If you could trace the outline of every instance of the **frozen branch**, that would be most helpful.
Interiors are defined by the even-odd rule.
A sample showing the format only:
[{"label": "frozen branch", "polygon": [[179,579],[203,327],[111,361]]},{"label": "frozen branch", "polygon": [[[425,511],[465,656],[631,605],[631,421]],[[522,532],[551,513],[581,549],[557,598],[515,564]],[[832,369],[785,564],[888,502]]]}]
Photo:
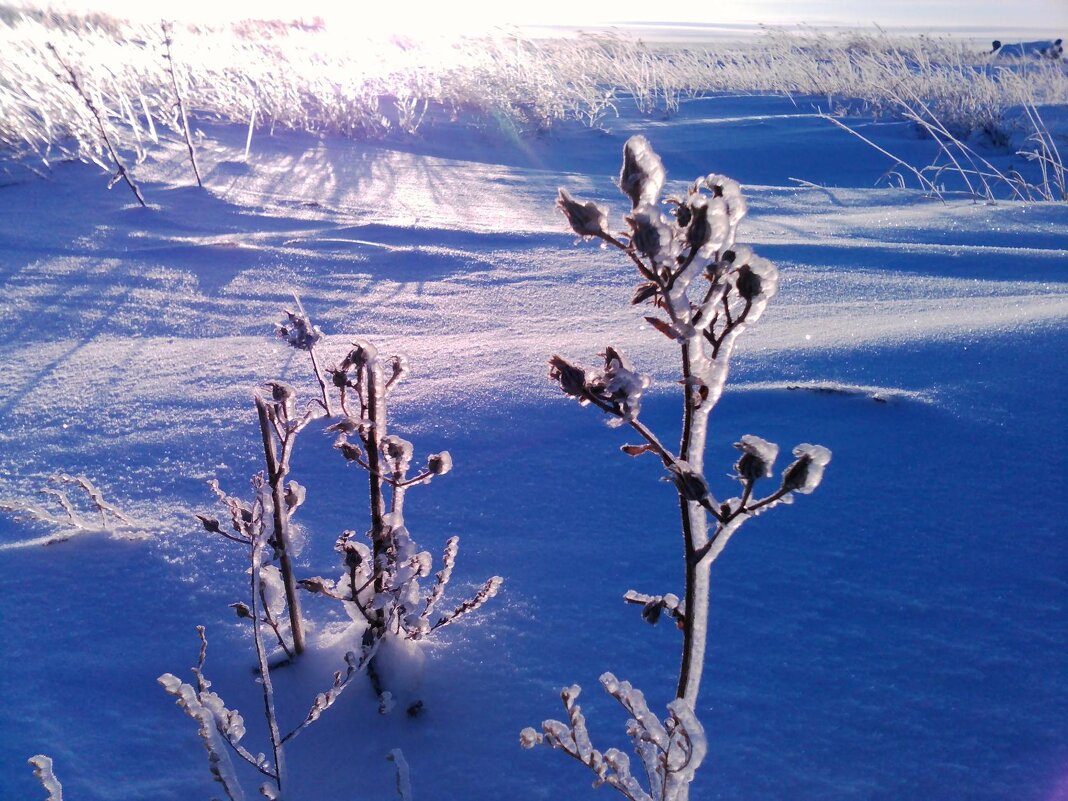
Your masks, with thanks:
[{"label": "frozen branch", "polygon": [[62,786],[53,772],[53,763],[51,758],[45,755],[37,755],[30,758],[28,762],[33,768],[34,775],[48,794],[46,801],[63,801]]},{"label": "frozen branch", "polygon": [[21,501],[0,501],[0,511],[11,513],[18,520],[33,520],[59,529],[45,536],[12,543],[0,544],[0,550],[5,550],[60,543],[82,534],[103,533],[119,539],[143,539],[147,537],[145,526],[134,521],[113,504],[105,500],[101,492],[87,477],[56,473],[49,477],[49,482],[56,485],[70,485],[81,489],[87,498],[93,512],[100,518],[98,523],[91,522],[75,507],[67,493],[54,487],[46,487],[39,490],[40,494],[53,498],[60,508],[62,515],[37,504]]},{"label": "frozen branch", "polygon": [[602,684],[633,716],[627,728],[646,773],[647,787],[642,787],[630,770],[629,757],[614,749],[600,753],[590,746],[581,712],[574,702],[579,688],[570,688],[562,694],[570,722],[545,721],[541,734],[528,728],[520,736],[524,747],[544,743],[581,761],[598,775],[598,784],[608,784],[633,801],[687,801],[690,785],[707,749],[704,732],[694,714],[702,680],[708,627],[710,566],[745,521],[798,493],[807,494],[818,485],[831,454],[825,447],[803,444],[793,451],[797,459],[784,473],[780,490],[754,502],[756,482],[771,476],[778,447],[750,434],[741,439],[734,477],[742,484],[741,496],[721,503],[713,494],[704,470],[710,413],[722,396],[737,341],[749,325],[758,321],[778,288],[778,269],[737,242],[737,228],[748,209],[737,182],[720,175],[699,176],[682,197],[667,198],[672,213],[665,215],[661,195],[666,171],[646,138],[636,135],[625,144],[619,186],[631,203],[626,235],[610,233],[607,213],[594,203],[578,201],[561,189],[557,203],[571,227],[582,239],[598,239],[624,252],[637,269],[641,280],[633,295],[632,305],[649,304],[655,311],[644,318],[652,329],[679,346],[683,420],[679,449],[673,454],[638,418],[642,393],[649,385],[618,350],[606,347],[604,368],[589,368],[558,355],[551,356],[549,377],[581,405],[593,405],[610,416],[609,426],[630,425],[645,441],[621,448],[630,457],[650,452],[659,456],[678,497],[685,571],[685,599],[670,594],[651,596],[630,590],[623,599],[641,606],[643,619],[655,624],[666,611],[684,633],[676,696],[663,723],[650,713],[641,692],[605,673]]},{"label": "frozen branch", "polygon": [[66,75],[57,76],[72,87],[82,100],[96,123],[99,134],[116,169],[116,173],[108,188],[120,180],[124,181],[134,195],[141,207],[148,208],[145,200],[138,186],[131,177],[128,170],[119,156],[111,137],[107,132],[102,115],[83,86],[73,68],[64,61],[53,44],[49,42],[46,47],[52,54]]}]

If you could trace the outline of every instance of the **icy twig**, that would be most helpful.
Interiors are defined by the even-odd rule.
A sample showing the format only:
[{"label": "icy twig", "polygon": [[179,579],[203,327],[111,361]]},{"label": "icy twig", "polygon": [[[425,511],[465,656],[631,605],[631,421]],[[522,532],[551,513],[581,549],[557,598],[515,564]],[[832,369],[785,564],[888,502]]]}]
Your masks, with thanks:
[{"label": "icy twig", "polygon": [[609,784],[633,800],[686,801],[693,776],[706,751],[705,735],[693,712],[701,686],[708,629],[710,565],[745,521],[797,493],[808,494],[819,482],[831,454],[825,447],[802,444],[793,451],[797,459],[784,473],[780,491],[753,503],[755,482],[770,476],[778,447],[750,434],[741,439],[735,478],[742,483],[742,496],[720,503],[711,492],[704,465],[710,413],[722,396],[737,341],[750,324],[758,322],[780,281],[776,267],[737,242],[737,228],[748,209],[737,182],[716,174],[696,178],[684,197],[666,198],[673,207],[673,220],[664,215],[660,194],[666,178],[662,163],[645,138],[637,135],[626,142],[619,186],[631,201],[632,211],[625,219],[631,233],[617,236],[607,231],[607,214],[594,204],[580,202],[561,189],[557,204],[579,237],[600,239],[625,252],[642,278],[631,304],[650,304],[658,313],[644,317],[652,328],[679,346],[684,424],[677,453],[669,452],[654,433],[638,421],[642,391],[650,384],[616,348],[605,348],[603,369],[588,368],[555,354],[550,360],[550,378],[582,405],[593,405],[612,417],[610,425],[628,424],[643,437],[644,444],[622,446],[627,455],[658,454],[678,496],[684,552],[685,600],[671,594],[654,596],[628,591],[625,601],[643,606],[643,618],[654,624],[666,610],[683,631],[683,647],[675,698],[663,723],[650,713],[641,692],[605,673],[601,681],[634,718],[627,727],[650,784],[644,790],[630,772],[629,758],[612,748],[602,754],[591,749],[581,714],[574,702],[578,688],[563,691],[570,722],[545,721],[542,734],[526,728],[520,737],[524,747],[545,743],[582,761],[598,774],[599,783]]},{"label": "icy twig", "polygon": [[401,749],[392,749],[386,757],[396,765],[396,788],[399,801],[413,801],[409,764],[406,760]]},{"label": "icy twig", "polygon": [[51,758],[45,755],[35,755],[28,760],[28,764],[32,765],[34,774],[48,795],[46,801],[63,801],[62,786],[53,772],[53,762]]},{"label": "icy twig", "polygon": [[222,785],[227,797],[230,801],[243,801],[244,795],[236,777],[231,760],[223,745],[224,740],[217,730],[212,712],[200,701],[194,688],[168,672],[159,677],[158,681],[166,692],[175,697],[177,705],[197,722],[199,736],[208,754],[209,767],[214,780]]},{"label": "icy twig", "polygon": [[195,690],[197,698],[212,715],[216,731],[237,755],[265,775],[273,778],[275,774],[262,755],[253,755],[240,742],[246,733],[243,718],[237,710],[228,708],[218,694],[210,691],[211,685],[204,672],[208,643],[204,626],[197,626],[197,631],[201,644],[197,664],[192,670],[197,681]]},{"label": "icy twig", "polygon": [[377,650],[378,641],[365,651],[358,661],[352,651],[345,653],[345,660],[347,668],[344,674],[339,671],[334,674],[333,684],[330,689],[317,695],[306,717],[301,723],[282,738],[280,743],[284,744],[297,736],[318,719],[325,711],[331,707],[359,673],[365,669]]},{"label": "icy twig", "polygon": [[574,686],[563,689],[561,695],[568,717],[567,722],[545,720],[540,733],[532,728],[524,729],[520,736],[521,745],[526,748],[542,745],[562,752],[585,765],[598,777],[594,786],[609,785],[631,801],[683,801],[707,750],[707,743],[703,728],[684,699],[676,699],[668,705],[668,718],[662,722],[650,711],[642,693],[627,682],[617,680],[610,672],[601,676],[601,682],[607,692],[618,700],[631,717],[627,729],[646,776],[649,788],[644,787],[631,770],[629,757],[614,747],[600,752],[591,743],[584,715],[576,702],[581,688]]},{"label": "icy twig", "polygon": [[315,377],[319,385],[321,394],[321,403],[328,417],[334,417],[334,412],[331,406],[327,385],[317,354],[317,347],[323,339],[323,334],[319,327],[313,323],[304,309],[299,296],[293,295],[297,310],[284,309],[287,320],[278,325],[279,335],[285,338],[294,348],[308,352]]},{"label": "icy twig", "polygon": [[[293,511],[286,497],[285,479],[289,471],[289,462],[294,440],[302,427],[303,420],[291,427],[287,412],[287,399],[272,405],[257,394],[255,399],[267,469],[267,480],[271,490],[274,532],[272,541],[278,560],[283,580],[293,639],[293,650],[299,656],[305,649],[302,616],[291,559],[292,550],[289,533],[289,520]],[[272,432],[284,427],[285,432],[280,439],[281,448],[277,449]]]},{"label": "icy twig", "polygon": [[[279,795],[284,791],[285,777],[284,755],[274,703],[274,694],[266,652],[260,628],[259,603],[259,593],[263,543],[263,529],[262,524],[252,534],[252,568],[251,587],[253,632],[266,718],[274,759],[274,775]],[[261,521],[265,502],[266,489],[261,485],[258,492],[257,505]]]},{"label": "icy twig", "polygon": [[454,536],[448,539],[442,557],[442,569],[436,574],[434,586],[427,597],[421,617],[422,621],[427,621],[433,610],[442,597],[445,589],[452,575],[459,546],[459,537]]},{"label": "icy twig", "polygon": [[190,129],[186,107],[178,83],[172,51],[173,35],[173,25],[169,22],[163,21],[161,25],[164,37],[165,57],[181,125],[192,168],[198,187],[203,188],[203,184],[197,162],[195,150]]},{"label": "icy twig", "polygon": [[143,209],[148,207],[139,188],[130,175],[126,167],[119,156],[111,137],[107,131],[100,112],[91,98],[84,88],[73,68],[61,57],[53,44],[49,42],[47,47],[66,74],[66,81],[76,92],[81,98],[97,124],[99,134],[105,145],[112,162],[116,169],[116,174],[109,185],[109,189],[116,182],[121,180],[126,183]]},{"label": "icy twig", "polygon": [[624,602],[642,606],[642,619],[651,624],[657,624],[663,612],[667,612],[676,622],[681,629],[684,625],[685,615],[684,608],[678,596],[671,593],[663,595],[652,596],[629,589],[624,596]]},{"label": "icy twig", "polygon": [[39,490],[40,494],[54,498],[63,512],[61,516],[37,504],[20,501],[0,501],[0,511],[11,513],[18,519],[30,519],[50,525],[60,530],[41,537],[10,543],[0,544],[0,550],[6,550],[59,543],[82,534],[103,533],[122,539],[142,539],[147,537],[145,526],[134,521],[114,505],[105,500],[99,489],[88,479],[83,476],[76,477],[57,472],[48,478],[51,484],[68,484],[80,488],[88,498],[93,510],[100,518],[99,523],[89,522],[71,501],[67,493],[53,487],[46,487]]},{"label": "icy twig", "polygon": [[478,609],[497,594],[504,580],[501,576],[493,576],[486,581],[473,597],[463,602],[451,612],[443,616],[433,625],[431,629],[437,629],[455,622],[465,615]]}]

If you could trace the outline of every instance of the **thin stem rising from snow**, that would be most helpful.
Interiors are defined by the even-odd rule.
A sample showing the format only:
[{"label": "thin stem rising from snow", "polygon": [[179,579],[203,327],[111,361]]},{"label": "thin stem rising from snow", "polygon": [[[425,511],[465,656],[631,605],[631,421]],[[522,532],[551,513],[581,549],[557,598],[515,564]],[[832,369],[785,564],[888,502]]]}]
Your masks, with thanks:
[{"label": "thin stem rising from snow", "polygon": [[683,548],[684,600],[671,593],[655,596],[628,590],[625,601],[642,606],[642,618],[655,624],[666,610],[682,630],[681,656],[675,698],[663,723],[651,714],[640,691],[606,673],[601,683],[630,713],[635,752],[642,761],[647,784],[643,786],[630,769],[628,757],[614,748],[601,752],[592,747],[574,687],[562,691],[568,722],[546,720],[540,732],[526,728],[520,736],[522,746],[546,745],[579,760],[597,775],[596,785],[608,784],[632,801],[685,801],[708,744],[696,714],[703,675],[708,627],[711,564],[745,521],[797,493],[808,494],[818,485],[831,453],[820,446],[802,444],[793,450],[797,460],[784,471],[779,489],[759,501],[752,501],[755,482],[771,477],[779,447],[751,434],[735,445],[743,453],[733,468],[742,493],[721,503],[712,494],[704,467],[710,414],[722,395],[738,338],[763,312],[779,286],[776,267],[737,243],[737,229],[747,210],[738,183],[717,174],[697,178],[683,197],[660,198],[666,176],[662,163],[645,137],[635,136],[626,142],[619,186],[631,201],[632,211],[625,219],[630,234],[609,233],[607,214],[592,202],[580,202],[561,189],[558,204],[573,230],[583,238],[599,239],[624,252],[642,279],[631,303],[651,305],[652,313],[644,318],[654,330],[679,345],[683,419],[678,456],[667,450],[659,437],[639,420],[642,395],[650,383],[616,347],[605,347],[603,367],[589,368],[556,354],[550,360],[550,376],[568,396],[608,414],[610,426],[628,425],[645,440],[642,445],[625,445],[622,450],[632,457],[651,452],[661,459],[678,497]]}]

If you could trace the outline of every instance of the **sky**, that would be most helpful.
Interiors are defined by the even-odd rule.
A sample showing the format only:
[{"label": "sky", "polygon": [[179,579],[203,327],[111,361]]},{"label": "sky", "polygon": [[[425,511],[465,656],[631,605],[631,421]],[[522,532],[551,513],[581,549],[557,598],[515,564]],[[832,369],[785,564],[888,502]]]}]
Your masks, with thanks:
[{"label": "sky", "polygon": [[1068,0],[919,0],[897,0],[875,4],[853,0],[737,0],[697,3],[651,3],[645,0],[542,0],[532,3],[506,3],[501,0],[407,0],[400,4],[380,1],[328,2],[321,0],[226,0],[163,0],[149,5],[140,0],[103,0],[93,3],[82,0],[59,0],[50,4],[28,0],[27,5],[105,11],[119,16],[205,20],[257,17],[288,19],[317,16],[334,23],[399,33],[422,27],[446,31],[461,31],[502,24],[585,25],[600,23],[646,22],[716,24],[793,24],[902,27],[968,31],[1028,29],[1052,38],[1068,35]]}]

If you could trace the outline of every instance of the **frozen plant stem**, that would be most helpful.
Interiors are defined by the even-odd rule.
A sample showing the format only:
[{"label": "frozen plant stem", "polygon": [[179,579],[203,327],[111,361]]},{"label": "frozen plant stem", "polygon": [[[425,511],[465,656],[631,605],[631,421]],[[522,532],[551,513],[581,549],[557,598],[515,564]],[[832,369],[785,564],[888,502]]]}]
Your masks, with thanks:
[{"label": "frozen plant stem", "polygon": [[[285,478],[288,473],[292,444],[297,432],[290,428],[287,419],[280,427],[276,417],[264,399],[257,395],[255,399],[265,455],[268,483],[270,487],[274,526],[274,542],[284,586],[292,633],[294,651],[298,656],[304,652],[305,646],[299,596],[296,591],[296,582],[292,568],[289,529],[289,510],[285,495]],[[275,451],[275,433],[281,431],[281,453]]]},{"label": "frozen plant stem", "polygon": [[[253,631],[265,711],[274,758],[274,775],[280,798],[284,788],[284,753],[274,705],[274,695],[269,666],[263,641],[258,607],[260,595],[263,542],[262,534],[253,536],[252,547],[252,565],[251,598]],[[294,627],[294,642],[298,653],[303,651],[303,639],[298,638]],[[300,641],[300,647],[295,644]]]},{"label": "frozen plant stem", "polygon": [[[655,624],[666,610],[684,632],[675,700],[668,705],[669,716],[661,722],[650,712],[640,691],[606,672],[600,681],[632,716],[628,728],[649,785],[646,789],[631,771],[629,758],[614,748],[602,752],[592,747],[574,686],[561,692],[569,721],[544,720],[541,734],[529,727],[519,737],[524,748],[541,744],[560,750],[589,767],[597,776],[596,787],[607,783],[632,801],[688,801],[690,785],[707,750],[707,737],[695,714],[704,668],[709,611],[710,567],[743,522],[770,507],[814,490],[820,481],[831,452],[820,446],[803,444],[794,449],[795,460],[783,473],[779,489],[762,498],[753,497],[757,481],[771,477],[779,446],[749,434],[735,445],[742,452],[733,477],[742,484],[740,496],[717,502],[706,479],[704,462],[710,413],[722,396],[737,339],[750,323],[758,321],[778,287],[776,267],[736,243],[737,227],[747,210],[737,182],[719,175],[700,176],[682,197],[660,198],[666,175],[659,158],[644,137],[636,136],[626,142],[619,186],[631,201],[627,233],[609,231],[607,214],[594,203],[577,201],[561,189],[558,205],[580,237],[599,239],[623,252],[642,277],[631,304],[650,304],[654,313],[644,318],[653,329],[679,345],[683,394],[683,422],[678,455],[673,455],[639,418],[643,391],[651,384],[616,347],[605,347],[603,369],[586,367],[554,354],[549,376],[582,405],[594,405],[608,415],[610,426],[627,425],[645,440],[643,444],[622,446],[631,457],[651,452],[661,460],[678,494],[684,550],[684,602],[672,593],[654,596],[629,590],[623,600],[643,606],[642,618]],[[674,207],[665,215],[664,204]]]},{"label": "frozen plant stem", "polygon": [[175,97],[175,102],[187,147],[192,168],[198,187],[203,188],[203,185],[196,158],[196,154],[190,130],[186,108],[178,84],[172,52],[172,24],[168,22],[163,22],[162,27],[164,36],[165,54],[170,78]]},{"label": "frozen plant stem", "polygon": [[65,72],[67,82],[78,94],[95,120],[99,132],[117,172],[109,185],[109,189],[117,180],[123,180],[128,186],[142,207],[148,207],[138,186],[133,180],[124,164],[120,158],[112,141],[105,127],[102,116],[90,97],[83,87],[72,67],[67,64],[61,57],[53,44],[48,43],[47,47]]},{"label": "frozen plant stem", "polygon": [[[695,708],[699,691],[705,658],[711,560],[699,560],[698,556],[708,541],[708,521],[705,508],[680,492],[679,497],[685,561],[685,608],[687,612],[683,619],[683,649],[676,696],[687,700]],[[685,383],[683,428],[680,446],[680,458],[691,465],[696,472],[702,474],[710,407],[700,408],[701,402],[690,366],[695,355],[693,351],[701,347],[699,342],[689,339],[682,347],[683,379]]]},{"label": "frozen plant stem", "polygon": [[[368,422],[367,433],[364,439],[367,456],[373,556],[376,564],[387,556],[390,546],[385,519],[385,504],[381,452],[387,424],[387,413],[384,394],[384,374],[380,361],[375,357],[368,361],[365,372],[367,401],[366,408]],[[376,570],[375,583],[375,592],[383,592],[386,588],[386,573]],[[384,624],[384,610],[376,611],[379,626]]]},{"label": "frozen plant stem", "polygon": [[[274,566],[265,563],[265,545],[277,550],[267,535],[266,516],[271,503],[271,487],[259,473],[251,479],[255,498],[250,502],[225,495],[214,482],[213,489],[230,512],[232,532],[224,532],[218,519],[198,515],[207,530],[246,545],[250,561],[250,602],[230,604],[240,619],[251,620],[258,674],[263,700],[263,708],[274,759],[273,763],[262,754],[255,755],[240,742],[246,734],[245,721],[238,710],[228,708],[205,674],[204,667],[208,641],[203,627],[198,627],[201,647],[197,665],[193,670],[197,685],[186,684],[170,673],[159,677],[160,684],[198,724],[200,737],[208,753],[210,769],[215,780],[222,784],[229,800],[238,801],[244,797],[226,747],[276,784],[261,786],[260,793],[270,799],[280,799],[286,780],[284,746],[316,721],[331,707],[359,673],[363,672],[374,655],[374,648],[364,649],[359,660],[353,651],[345,653],[345,671],[335,671],[331,687],[316,695],[304,719],[282,736],[276,712],[270,662],[263,634],[263,624],[270,625],[284,648],[280,632],[272,617],[269,596],[264,590],[266,583],[265,568]],[[294,498],[293,509],[300,505]]]}]

